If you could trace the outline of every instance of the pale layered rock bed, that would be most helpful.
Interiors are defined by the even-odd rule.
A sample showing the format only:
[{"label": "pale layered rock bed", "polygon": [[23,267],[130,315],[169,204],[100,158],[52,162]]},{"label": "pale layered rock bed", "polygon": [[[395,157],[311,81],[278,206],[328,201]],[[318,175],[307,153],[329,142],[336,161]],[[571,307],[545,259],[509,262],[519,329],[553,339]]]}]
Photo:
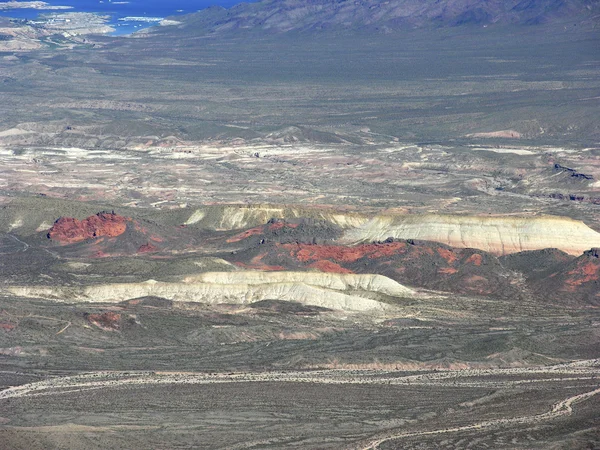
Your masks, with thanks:
[{"label": "pale layered rock bed", "polygon": [[359,227],[347,231],[341,240],[345,243],[354,244],[384,240],[388,238],[425,240],[433,241],[460,248],[475,248],[500,255],[524,251],[556,248],[573,255],[580,255],[585,251],[600,244],[600,234],[589,227],[582,222],[565,217],[551,216],[529,217],[525,218],[509,216],[498,217],[438,215],[410,215],[388,216],[381,215],[375,217]]},{"label": "pale layered rock bed", "polygon": [[245,271],[241,272],[209,272],[186,277],[184,281],[190,283],[204,283],[229,285],[234,284],[262,285],[267,284],[294,283],[302,283],[317,287],[342,291],[350,290],[375,292],[394,297],[412,297],[416,295],[415,291],[402,285],[387,277],[375,274],[344,274],[313,272],[293,272],[289,271],[275,272]]},{"label": "pale layered rock bed", "polygon": [[86,302],[115,303],[148,296],[159,297],[175,301],[211,304],[225,303],[238,304],[249,304],[263,300],[278,300],[291,301],[333,309],[351,311],[383,311],[388,309],[389,305],[360,294],[362,293],[377,294],[384,296],[411,298],[420,295],[388,278],[378,275],[333,274],[289,272],[211,272],[187,278],[184,282],[160,282],[152,280],[140,283],[109,284],[77,287],[31,286],[18,286],[6,287],[5,291],[17,296],[46,299],[67,302]]}]

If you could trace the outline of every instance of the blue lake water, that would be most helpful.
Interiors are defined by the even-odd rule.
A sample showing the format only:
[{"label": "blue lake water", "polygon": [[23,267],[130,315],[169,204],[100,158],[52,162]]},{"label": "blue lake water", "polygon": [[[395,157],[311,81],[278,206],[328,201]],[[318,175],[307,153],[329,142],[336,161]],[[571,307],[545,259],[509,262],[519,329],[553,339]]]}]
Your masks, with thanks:
[{"label": "blue lake water", "polygon": [[[116,30],[115,35],[128,34],[154,24],[150,23],[131,21],[126,22],[117,20],[128,16],[137,17],[164,17],[192,13],[213,5],[218,5],[227,8],[238,4],[241,0],[117,0],[44,0],[49,4],[55,6],[70,6],[74,9],[64,10],[51,10],[17,9],[0,11],[0,16],[27,19],[35,19],[39,14],[69,12],[85,12],[100,13],[111,17],[110,23]],[[247,4],[257,0],[246,0]]]}]

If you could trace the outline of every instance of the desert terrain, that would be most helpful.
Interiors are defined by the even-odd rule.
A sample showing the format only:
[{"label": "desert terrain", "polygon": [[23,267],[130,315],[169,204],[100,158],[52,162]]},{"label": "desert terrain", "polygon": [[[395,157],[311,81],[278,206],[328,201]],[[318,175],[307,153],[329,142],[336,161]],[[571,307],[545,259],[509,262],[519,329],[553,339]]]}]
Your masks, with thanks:
[{"label": "desert terrain", "polygon": [[485,3],[478,9],[463,1],[449,2],[441,13],[436,2],[391,1],[376,7],[369,2],[319,2],[307,7],[294,0],[269,0],[226,9],[212,8],[124,37],[109,37],[102,19],[83,33],[2,19],[0,31],[0,447],[10,449],[182,448],[270,449],[591,449],[600,447],[600,104],[600,62],[597,3],[582,1]]}]

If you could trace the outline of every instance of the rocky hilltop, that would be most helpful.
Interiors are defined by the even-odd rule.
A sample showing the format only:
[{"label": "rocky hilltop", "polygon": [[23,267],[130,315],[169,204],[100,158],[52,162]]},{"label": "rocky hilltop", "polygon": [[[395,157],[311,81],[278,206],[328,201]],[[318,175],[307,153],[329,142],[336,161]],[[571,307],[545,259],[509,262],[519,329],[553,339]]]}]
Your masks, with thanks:
[{"label": "rocky hilltop", "polygon": [[115,237],[123,234],[126,230],[128,219],[119,215],[114,213],[101,212],[82,220],[77,220],[76,218],[64,217],[59,218],[48,232],[47,236],[52,240],[64,244],[76,243],[86,240],[104,236],[111,237]]},{"label": "rocky hilltop", "polygon": [[387,31],[425,27],[437,27],[474,25],[478,26],[504,24],[533,25],[574,19],[588,19],[598,12],[598,3],[591,0],[511,0],[502,2],[492,1],[450,0],[446,1],[432,0],[392,0],[383,2],[374,0],[351,1],[311,0],[266,0],[256,3],[242,3],[230,9],[214,7],[189,16],[183,21],[185,25],[217,33],[222,33],[240,30],[258,30],[276,33],[295,31],[336,30],[370,30]]}]

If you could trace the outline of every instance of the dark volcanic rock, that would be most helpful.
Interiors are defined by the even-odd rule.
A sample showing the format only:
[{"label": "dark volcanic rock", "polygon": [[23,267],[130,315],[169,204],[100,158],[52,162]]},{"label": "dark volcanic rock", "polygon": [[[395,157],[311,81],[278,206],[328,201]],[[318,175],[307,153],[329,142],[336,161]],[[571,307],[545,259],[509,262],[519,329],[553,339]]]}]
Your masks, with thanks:
[{"label": "dark volcanic rock", "polygon": [[305,218],[293,220],[272,219],[266,224],[255,227],[236,234],[230,237],[225,241],[229,244],[239,243],[247,247],[271,242],[286,243],[313,243],[331,241],[337,238],[341,235],[341,229],[329,222]]},{"label": "dark volcanic rock", "polygon": [[593,248],[549,275],[534,284],[536,292],[548,299],[568,305],[579,304],[586,304],[596,306],[600,306],[600,249]]},{"label": "dark volcanic rock", "polygon": [[527,251],[501,256],[499,259],[503,266],[509,269],[523,273],[526,278],[531,279],[537,279],[542,278],[563,267],[575,258],[572,256],[558,249],[542,249],[544,250]]}]

